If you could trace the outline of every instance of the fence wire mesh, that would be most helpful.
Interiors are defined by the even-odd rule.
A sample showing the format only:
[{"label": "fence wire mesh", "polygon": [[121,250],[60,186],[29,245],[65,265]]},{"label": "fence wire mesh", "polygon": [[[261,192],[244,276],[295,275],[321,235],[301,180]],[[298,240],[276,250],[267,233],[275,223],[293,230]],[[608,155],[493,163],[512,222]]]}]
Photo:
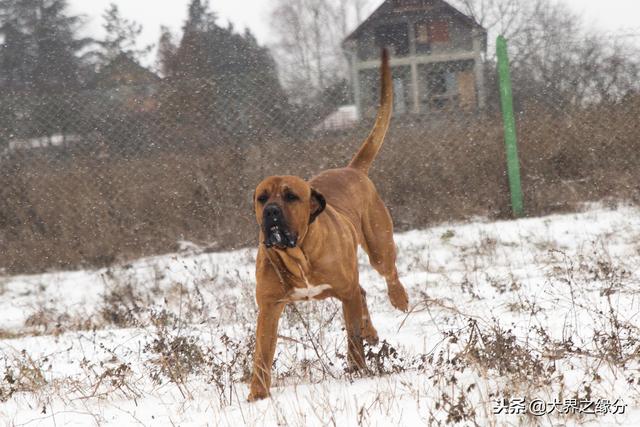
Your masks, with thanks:
[{"label": "fence wire mesh", "polygon": [[[252,205],[253,188],[266,175],[293,174],[308,178],[323,169],[345,165],[371,128],[377,89],[377,72],[368,78],[370,105],[360,121],[354,118],[354,107],[331,109],[321,105],[297,105],[263,88],[270,83],[259,78],[212,80],[164,80],[153,84],[94,87],[69,94],[5,93],[0,98],[0,267],[8,272],[28,272],[56,268],[103,265],[142,255],[177,250],[179,240],[191,240],[217,250],[253,244],[257,234]],[[420,70],[418,94],[405,70],[394,70],[395,114],[386,142],[371,173],[400,230],[480,216],[492,218],[508,217],[510,208],[495,65],[488,60],[484,68],[485,106],[480,109],[469,91],[469,66],[463,64]],[[584,203],[605,200],[638,200],[640,141],[640,92],[633,86],[622,95],[573,102],[542,86],[527,86],[515,78],[514,86],[517,127],[526,211],[529,216],[573,209]]]}]

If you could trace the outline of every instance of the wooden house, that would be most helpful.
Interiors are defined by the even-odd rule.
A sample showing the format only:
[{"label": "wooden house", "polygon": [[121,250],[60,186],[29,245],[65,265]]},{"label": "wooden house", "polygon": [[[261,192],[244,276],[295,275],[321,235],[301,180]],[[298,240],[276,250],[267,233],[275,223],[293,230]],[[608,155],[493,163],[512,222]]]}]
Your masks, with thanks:
[{"label": "wooden house", "polygon": [[155,111],[157,107],[157,102],[154,96],[158,89],[162,79],[156,74],[141,65],[127,54],[122,53],[99,71],[92,82],[88,85],[88,89],[98,92],[105,100],[105,105],[115,104],[119,107],[129,111],[142,113]]},{"label": "wooden house", "polygon": [[373,13],[344,40],[343,47],[350,64],[351,80],[358,117],[368,116],[375,113],[379,95],[379,66],[381,48],[386,47],[390,51],[394,90],[394,114],[428,114],[445,110],[469,110],[483,108],[485,100],[485,95],[482,59],[487,47],[487,31],[471,18],[443,0],[385,0]]}]

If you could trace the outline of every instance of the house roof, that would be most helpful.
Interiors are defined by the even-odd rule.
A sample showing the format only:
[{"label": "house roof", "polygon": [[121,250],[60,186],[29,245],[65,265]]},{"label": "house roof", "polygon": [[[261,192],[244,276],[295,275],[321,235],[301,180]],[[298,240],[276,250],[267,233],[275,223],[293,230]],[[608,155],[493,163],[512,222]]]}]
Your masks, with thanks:
[{"label": "house roof", "polygon": [[[343,46],[348,42],[356,39],[368,28],[374,23],[380,19],[394,12],[393,0],[385,0],[376,10],[355,29],[352,33],[347,36],[343,42]],[[433,9],[441,10],[445,10],[456,16],[469,25],[481,31],[485,38],[486,39],[487,30],[479,24],[471,17],[465,14],[444,0],[422,0],[426,3],[432,3]],[[431,11],[424,10],[425,13],[430,13]],[[410,12],[415,13],[416,9]]]},{"label": "house roof", "polygon": [[156,74],[141,65],[127,54],[122,53],[101,69],[97,74],[89,86],[94,87],[105,88],[134,85],[145,85],[159,82],[162,79]]}]

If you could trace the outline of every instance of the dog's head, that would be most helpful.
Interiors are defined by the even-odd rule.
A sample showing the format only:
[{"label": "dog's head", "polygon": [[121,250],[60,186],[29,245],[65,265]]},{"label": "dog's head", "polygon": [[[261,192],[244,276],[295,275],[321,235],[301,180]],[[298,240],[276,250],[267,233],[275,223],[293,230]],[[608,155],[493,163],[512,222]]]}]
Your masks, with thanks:
[{"label": "dog's head", "polygon": [[326,201],[322,195],[301,178],[293,176],[273,176],[265,179],[257,186],[254,196],[255,213],[257,221],[261,228],[264,243],[267,248],[274,247],[281,249],[294,248],[306,234],[309,226],[326,207]]}]

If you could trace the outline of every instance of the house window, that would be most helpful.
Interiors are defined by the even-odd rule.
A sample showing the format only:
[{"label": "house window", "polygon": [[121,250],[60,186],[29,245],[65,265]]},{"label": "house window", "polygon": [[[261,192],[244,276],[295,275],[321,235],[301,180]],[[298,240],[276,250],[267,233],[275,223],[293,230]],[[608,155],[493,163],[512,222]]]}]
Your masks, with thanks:
[{"label": "house window", "polygon": [[405,114],[410,112],[412,107],[412,98],[413,88],[411,84],[411,68],[407,66],[401,66],[399,67],[393,67],[392,72],[394,95],[394,114]]},{"label": "house window", "polygon": [[435,21],[431,23],[430,29],[431,41],[435,43],[449,43],[449,27],[447,21]]},{"label": "house window", "polygon": [[434,72],[430,73],[429,77],[428,86],[428,94],[431,96],[439,95],[443,95],[447,93],[448,86],[447,85],[447,73],[443,70],[439,70]]},{"label": "house window", "polygon": [[440,65],[425,65],[419,66],[419,82],[421,86],[419,95],[421,110],[426,111],[442,110],[454,106],[458,96],[457,72],[455,63],[451,63],[444,66]]},{"label": "house window", "polygon": [[416,42],[421,45],[428,45],[430,40],[429,35],[429,30],[428,26],[426,22],[420,22],[415,25]]},{"label": "house window", "polygon": [[380,47],[387,47],[391,49],[393,55],[407,55],[409,52],[409,45],[408,26],[405,24],[397,24],[393,25],[387,25],[377,28],[375,33],[376,45]]},{"label": "house window", "polygon": [[393,79],[394,101],[394,112],[398,114],[405,114],[407,111],[407,103],[405,97],[406,90],[404,81],[401,77],[397,77]]},{"label": "house window", "polygon": [[440,21],[427,22],[425,21],[416,23],[414,28],[415,30],[416,52],[420,53],[430,53],[432,48],[432,44],[448,44],[450,40],[449,26],[447,21],[442,20]]},{"label": "house window", "polygon": [[[411,68],[408,66],[400,66],[398,67],[392,67],[392,81],[394,93],[394,97],[393,108],[394,114],[402,114],[409,113],[413,107],[412,101],[413,87],[411,84]],[[364,117],[371,117],[376,115],[380,99],[380,90],[379,73],[377,69],[367,69],[359,72],[360,93],[361,95],[360,104],[361,112]]]}]

